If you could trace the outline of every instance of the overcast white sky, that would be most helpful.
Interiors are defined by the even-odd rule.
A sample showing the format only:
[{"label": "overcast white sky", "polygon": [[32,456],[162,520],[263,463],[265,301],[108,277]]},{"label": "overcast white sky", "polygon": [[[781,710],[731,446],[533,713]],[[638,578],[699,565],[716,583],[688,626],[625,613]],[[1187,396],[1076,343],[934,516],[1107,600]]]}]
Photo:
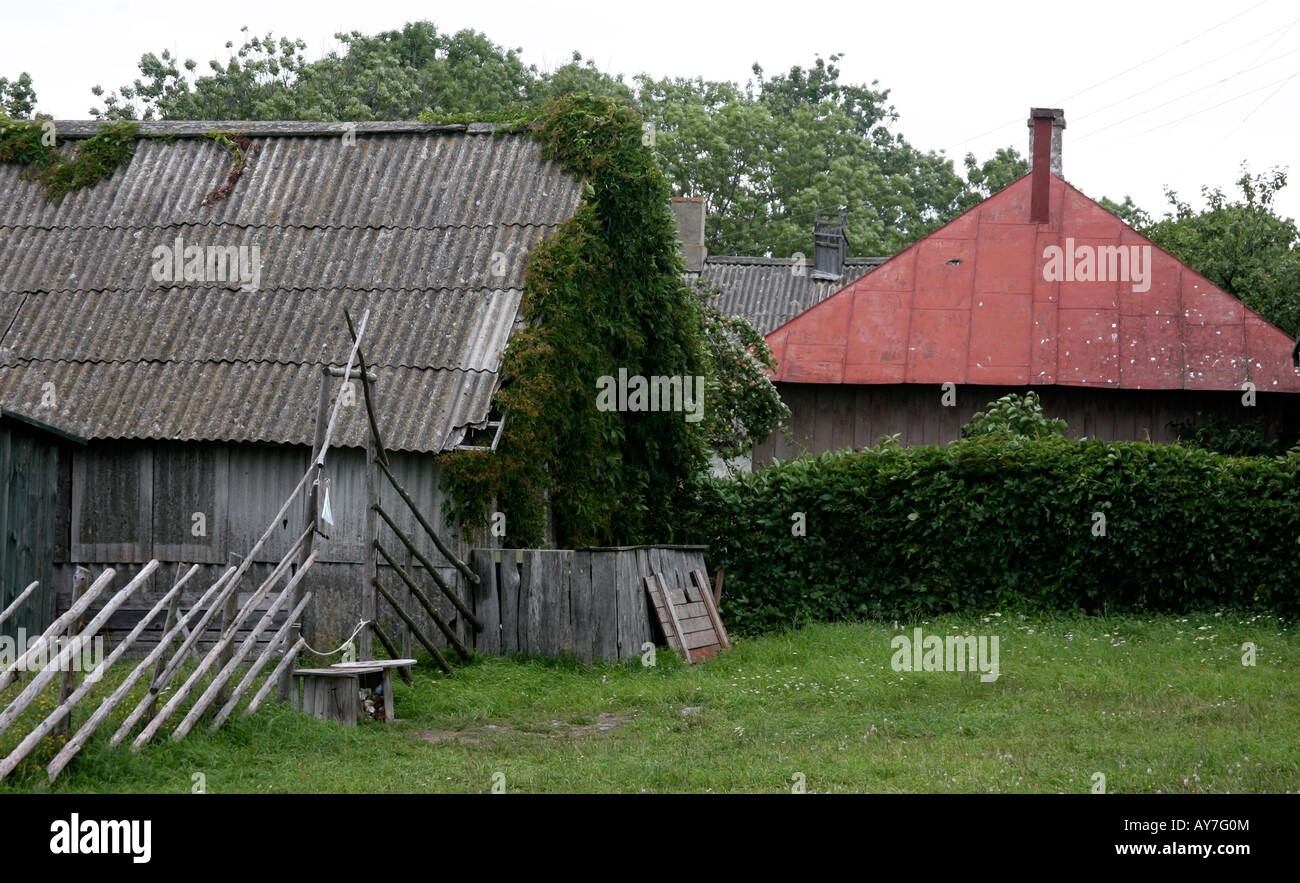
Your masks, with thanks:
[{"label": "overcast white sky", "polygon": [[[304,39],[313,58],[336,46],[333,33],[354,30],[371,33],[427,18],[444,30],[479,29],[501,46],[522,48],[525,61],[549,69],[564,63],[575,48],[607,71],[745,81],[755,60],[771,73],[838,51],[845,82],[880,81],[900,115],[896,129],[921,149],[945,150],[956,160],[970,150],[982,159],[1008,143],[1025,153],[1029,106],[1062,106],[1065,110],[1064,177],[1093,197],[1130,195],[1148,210],[1163,209],[1165,185],[1198,203],[1202,184],[1230,188],[1244,159],[1256,172],[1280,164],[1300,176],[1300,4],[1290,0],[1053,3],[1039,2],[736,2],[513,0],[442,2],[221,0],[217,3],[140,0],[71,0],[17,5],[6,0],[0,34],[0,77],[32,73],[40,110],[61,119],[86,119],[96,82],[111,90],[133,80],[140,55],[165,48],[200,62],[227,56],[226,40],[240,41],[239,27]],[[1300,216],[1300,179],[1284,190],[1279,210],[1290,217]]]}]

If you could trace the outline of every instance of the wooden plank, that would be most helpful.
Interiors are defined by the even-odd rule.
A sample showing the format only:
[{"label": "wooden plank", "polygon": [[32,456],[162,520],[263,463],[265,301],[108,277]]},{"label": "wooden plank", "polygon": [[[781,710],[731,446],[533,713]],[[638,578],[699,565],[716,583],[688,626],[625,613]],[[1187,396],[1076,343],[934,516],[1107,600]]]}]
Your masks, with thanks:
[{"label": "wooden plank", "polygon": [[590,662],[593,657],[595,623],[593,618],[592,577],[592,561],[593,553],[585,551],[574,551],[572,556],[570,590],[570,633],[573,652],[582,662]]},{"label": "wooden plank", "polygon": [[642,595],[641,581],[638,575],[637,551],[618,553],[616,568],[618,602],[618,648],[619,658],[629,658],[639,655],[641,651],[638,636],[634,629],[634,604]]},{"label": "wooden plank", "polygon": [[732,645],[729,638],[726,628],[714,603],[712,594],[708,588],[707,574],[702,570],[694,570],[690,573],[692,578],[701,589],[701,595],[704,599],[708,614],[712,623],[720,645],[724,649],[730,649]]},{"label": "wooden plank", "polygon": [[[704,602],[685,602],[681,593],[670,590],[668,594],[672,598],[673,606],[680,620],[684,620],[688,618],[707,618],[708,614],[707,608]],[[655,605],[659,604],[660,600],[656,598]]]},{"label": "wooden plank", "polygon": [[687,619],[679,616],[678,620],[684,633],[688,634],[697,632],[706,631],[712,633],[716,641],[716,633],[712,620],[707,616],[700,616]]},{"label": "wooden plank", "polygon": [[684,634],[684,643],[687,648],[692,650],[707,647],[718,647],[717,638],[711,627],[707,630]]},{"label": "wooden plank", "polygon": [[474,634],[474,648],[478,651],[496,656],[501,654],[501,605],[497,580],[497,570],[491,550],[477,549],[471,552],[471,566],[480,579],[478,586],[471,586],[475,614],[483,628]]},{"label": "wooden plank", "polygon": [[556,550],[543,553],[545,580],[544,587],[546,602],[544,609],[545,626],[544,630],[546,655],[554,656],[573,650],[571,615],[572,550]]},{"label": "wooden plank", "polygon": [[592,655],[595,660],[615,661],[619,658],[618,637],[618,617],[616,564],[619,552],[591,552]]},{"label": "wooden plank", "polygon": [[542,555],[540,550],[524,550],[523,566],[521,570],[519,639],[521,653],[536,655],[543,652],[543,620],[545,604],[545,594]]},{"label": "wooden plank", "polygon": [[498,568],[498,592],[500,600],[501,622],[501,655],[508,655],[519,651],[519,631],[520,591],[521,577],[519,565],[517,564],[514,550],[501,550]]}]

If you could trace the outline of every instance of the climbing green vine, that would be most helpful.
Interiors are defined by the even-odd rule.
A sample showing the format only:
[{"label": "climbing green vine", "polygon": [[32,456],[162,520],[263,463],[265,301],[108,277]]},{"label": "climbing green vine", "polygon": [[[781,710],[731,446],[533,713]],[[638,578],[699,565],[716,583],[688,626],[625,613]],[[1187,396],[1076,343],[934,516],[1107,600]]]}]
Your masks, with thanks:
[{"label": "climbing green vine", "polygon": [[75,156],[70,159],[58,150],[53,122],[48,120],[16,120],[0,115],[0,162],[27,166],[27,177],[37,179],[44,185],[47,197],[57,203],[70,192],[93,185],[110,176],[133,157],[138,127],[135,123],[123,121],[102,125],[96,135],[80,141]]},{"label": "climbing green vine", "polygon": [[601,411],[596,404],[598,378],[619,375],[702,377],[707,363],[702,314],[683,279],[668,186],[642,139],[641,117],[621,103],[573,94],[540,110],[529,130],[544,154],[584,183],[585,195],[575,214],[530,254],[521,309],[528,325],[514,334],[502,360],[499,404],[509,416],[496,453],[462,451],[443,455],[443,486],[449,493],[448,521],[472,529],[485,527],[493,507],[506,515],[506,543],[511,546],[539,545],[546,539],[548,503],[555,542],[562,547],[670,541],[690,478],[704,468],[709,453],[702,424],[685,421],[682,411]]}]

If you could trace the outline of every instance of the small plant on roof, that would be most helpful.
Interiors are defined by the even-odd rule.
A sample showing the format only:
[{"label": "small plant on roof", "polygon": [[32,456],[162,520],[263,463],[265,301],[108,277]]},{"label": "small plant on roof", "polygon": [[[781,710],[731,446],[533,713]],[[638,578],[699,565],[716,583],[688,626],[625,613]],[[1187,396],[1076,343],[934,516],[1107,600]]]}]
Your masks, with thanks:
[{"label": "small plant on roof", "polygon": [[119,166],[126,164],[134,154],[138,125],[124,121],[102,125],[97,134],[81,142],[74,157],[69,158],[57,149],[52,120],[16,120],[0,114],[0,162],[27,166],[26,177],[37,179],[44,185],[47,197],[57,203],[71,191],[94,185],[113,174]]}]

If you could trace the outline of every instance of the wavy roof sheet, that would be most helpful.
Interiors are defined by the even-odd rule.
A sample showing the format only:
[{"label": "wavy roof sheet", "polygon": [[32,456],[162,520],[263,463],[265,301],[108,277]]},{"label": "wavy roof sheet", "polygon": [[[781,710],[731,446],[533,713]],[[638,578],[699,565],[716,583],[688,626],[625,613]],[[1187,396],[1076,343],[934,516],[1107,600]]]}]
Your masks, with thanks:
[{"label": "wavy roof sheet", "polygon": [[721,313],[747,318],[761,334],[765,335],[839,291],[884,262],[886,258],[846,258],[840,278],[830,279],[814,277],[812,262],[804,259],[727,256],[708,256],[698,278],[719,288],[715,306]]},{"label": "wavy roof sheet", "polygon": [[[448,450],[488,419],[501,354],[516,320],[529,251],[576,210],[582,185],[540,155],[536,143],[519,135],[495,136],[491,126],[436,126],[418,123],[367,124],[146,122],[132,161],[109,178],[53,204],[16,166],[0,165],[0,403],[11,410],[86,437],[311,443],[322,364],[344,364],[349,346],[343,310],[372,312],[364,349],[376,372],[385,440],[395,450]],[[204,197],[225,182],[232,166],[228,152],[204,134],[236,130],[252,138],[256,151],[228,197],[203,206]],[[364,444],[364,419],[347,414],[335,439],[342,445]],[[223,251],[234,248],[250,260],[256,247],[257,272],[240,275]],[[203,255],[170,279],[177,242]],[[95,123],[56,123],[61,138],[93,135]]]}]

